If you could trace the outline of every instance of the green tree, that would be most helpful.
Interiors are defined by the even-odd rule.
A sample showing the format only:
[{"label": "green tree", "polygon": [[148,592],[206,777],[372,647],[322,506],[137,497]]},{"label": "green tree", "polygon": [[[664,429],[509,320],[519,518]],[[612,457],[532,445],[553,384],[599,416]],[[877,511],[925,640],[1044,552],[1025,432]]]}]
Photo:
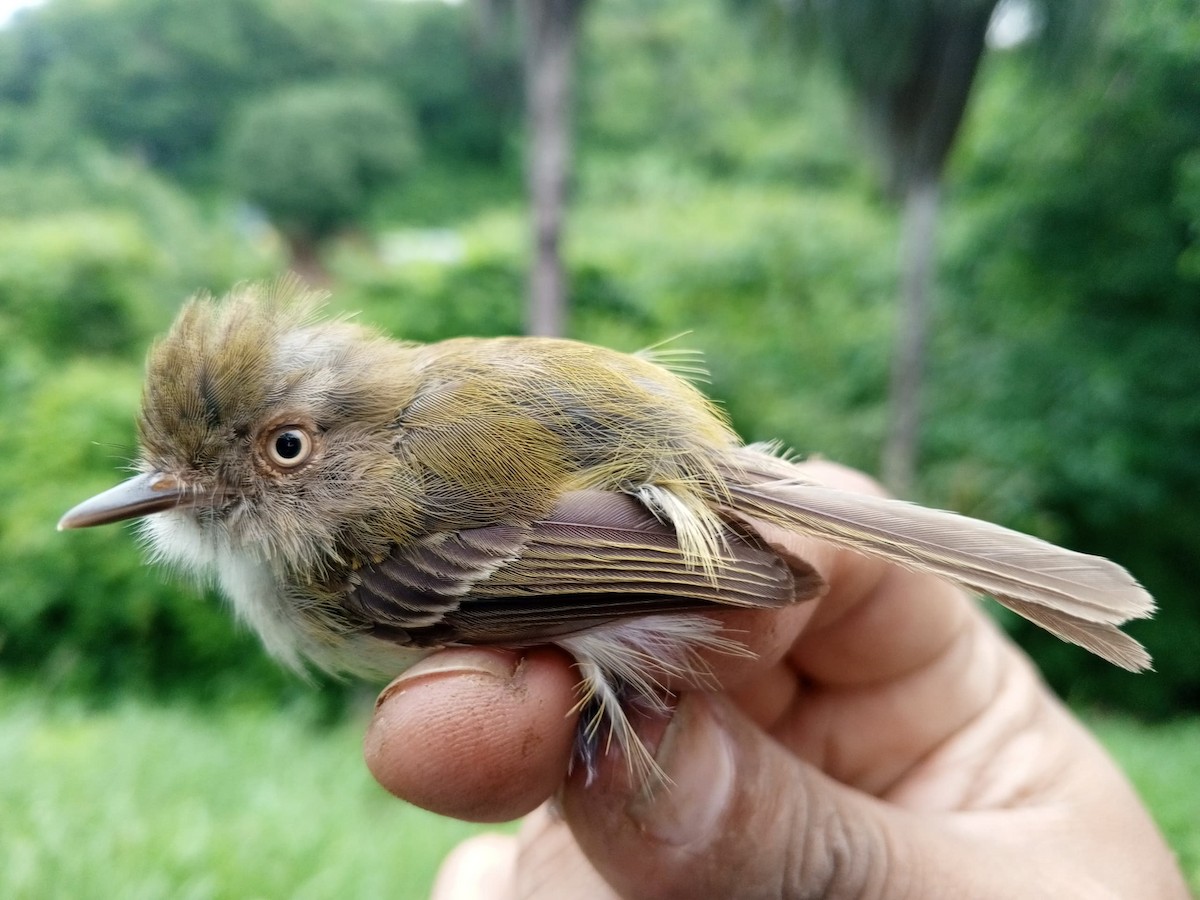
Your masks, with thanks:
[{"label": "green tree", "polygon": [[1092,51],[1069,80],[1046,81],[1032,47],[995,59],[964,160],[947,243],[945,282],[948,299],[931,403],[930,458],[936,499],[1036,530],[1074,547],[1116,558],[1142,579],[1162,603],[1159,617],[1135,629],[1155,654],[1155,676],[1129,680],[1028,633],[1049,676],[1063,692],[1098,702],[1117,698],[1148,713],[1200,707],[1200,604],[1194,587],[1200,576],[1200,402],[1200,275],[1195,268],[1197,189],[1193,169],[1200,138],[1200,41],[1191,0],[1114,0],[1096,33]]},{"label": "green tree", "polygon": [[447,160],[461,171],[463,166],[508,167],[515,159],[513,138],[520,126],[522,105],[520,44],[507,12],[497,8],[491,17],[470,6],[441,3],[388,4],[371,2],[372,6],[392,9],[388,21],[380,23],[380,40],[385,44],[379,76],[408,99],[421,130],[422,144],[429,159]]},{"label": "green tree", "polygon": [[298,85],[252,100],[238,115],[228,142],[230,181],[247,200],[261,207],[288,240],[297,272],[319,277],[318,243],[360,219],[376,191],[408,175],[415,166],[418,150],[414,127],[407,109],[380,86],[366,81]]},{"label": "green tree", "polygon": [[963,118],[983,53],[988,26],[998,0],[870,0],[861,3],[807,2],[787,6],[785,13],[806,44],[823,49],[834,61],[856,99],[879,152],[889,192],[902,198],[903,210],[900,249],[901,287],[896,323],[889,392],[889,427],[882,460],[883,480],[900,495],[910,494],[914,487],[920,430],[922,383],[929,337],[929,310],[935,270],[934,249],[942,175]]},{"label": "green tree", "polygon": [[24,104],[43,102],[109,146],[176,173],[202,171],[212,156],[231,115],[247,97],[291,81],[335,76],[352,77],[378,70],[382,49],[370,16],[382,4],[322,2],[297,4],[276,0],[207,0],[203,3],[177,3],[166,0],[122,0],[116,4],[84,0],[55,0],[27,14],[0,36],[0,101]]},{"label": "green tree", "polygon": [[442,157],[492,164],[505,160],[520,106],[518,60],[510,41],[482,41],[474,31],[470,10],[450,5],[380,3],[373,0],[208,0],[202,3],[180,3],[173,0],[49,0],[0,31],[0,132],[4,107],[48,110],[39,128],[54,122],[56,138],[64,131],[90,135],[116,153],[132,155],[197,187],[220,184],[219,148],[234,116],[250,99],[293,84],[340,80],[379,81],[410,101],[423,135]]}]

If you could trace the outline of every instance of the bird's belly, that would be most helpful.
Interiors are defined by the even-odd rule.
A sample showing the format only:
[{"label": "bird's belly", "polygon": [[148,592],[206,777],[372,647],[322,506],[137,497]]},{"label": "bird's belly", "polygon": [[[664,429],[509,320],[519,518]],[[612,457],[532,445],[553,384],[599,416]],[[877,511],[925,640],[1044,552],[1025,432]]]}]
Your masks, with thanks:
[{"label": "bird's belly", "polygon": [[271,655],[292,669],[303,670],[305,661],[332,674],[346,674],[369,679],[395,677],[431,651],[402,646],[349,627],[343,622],[329,620],[333,612],[312,608],[306,609],[303,601],[281,587],[266,564],[250,556],[232,551],[222,554],[219,563],[219,579],[223,591],[229,598],[238,616],[256,632]]}]

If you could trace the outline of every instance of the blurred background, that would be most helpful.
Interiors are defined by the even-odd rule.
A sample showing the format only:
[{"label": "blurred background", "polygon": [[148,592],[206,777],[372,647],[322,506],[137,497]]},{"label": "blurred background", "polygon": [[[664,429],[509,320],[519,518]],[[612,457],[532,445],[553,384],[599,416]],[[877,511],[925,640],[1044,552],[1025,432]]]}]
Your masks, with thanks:
[{"label": "blurred background", "polygon": [[1200,890],[1200,207],[1200,18],[1195,0],[870,0],[839,4],[782,0],[488,0],[51,0],[1,3],[0,48],[0,896],[13,897],[425,896],[439,857],[470,829],[392,802],[368,779],[359,757],[364,695],[334,682],[302,683],[278,671],[209,591],[145,566],[134,538],[120,528],[57,535],[53,524],[71,504],[112,483],[137,450],[133,429],[144,351],[189,294],[291,270],[333,292],[333,306],[411,340],[463,334],[560,333],[630,351],[667,339],[704,352],[715,396],[747,440],[771,439],[872,471],[903,495],[1005,524],[1124,563],[1160,599],[1160,616],[1129,628],[1154,653],[1156,672],[1133,677],[1016,621],[1003,621],[1128,769]]}]

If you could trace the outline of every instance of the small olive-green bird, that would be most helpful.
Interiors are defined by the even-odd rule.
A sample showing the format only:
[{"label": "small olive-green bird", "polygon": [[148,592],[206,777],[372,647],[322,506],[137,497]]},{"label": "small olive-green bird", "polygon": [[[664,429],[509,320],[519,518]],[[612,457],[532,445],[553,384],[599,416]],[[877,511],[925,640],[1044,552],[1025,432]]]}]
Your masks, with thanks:
[{"label": "small olive-green bird", "polygon": [[780,607],[817,596],[822,586],[814,570],[779,539],[781,528],[946,578],[995,599],[1054,633],[1132,671],[1149,666],[1149,656],[1118,624],[1153,613],[1153,600],[1121,567],[977,520],[896,501],[832,490],[807,481],[768,448],[743,445],[713,405],[691,384],[644,355],[628,355],[573,341],[529,338],[457,339],[429,345],[393,341],[355,323],[319,320],[320,297],[283,282],[239,288],[222,300],[194,298],[150,353],[139,424],[139,474],[67,512],[59,528],[78,528],[138,517],[155,556],[198,573],[213,574],[241,617],[283,663],[367,676],[393,676],[433,649],[450,645],[560,645],[577,660],[593,738],[601,720],[636,772],[654,769],[622,710],[622,702],[660,703],[660,686],[668,677],[707,684],[700,651],[739,649],[704,612],[723,607]]}]

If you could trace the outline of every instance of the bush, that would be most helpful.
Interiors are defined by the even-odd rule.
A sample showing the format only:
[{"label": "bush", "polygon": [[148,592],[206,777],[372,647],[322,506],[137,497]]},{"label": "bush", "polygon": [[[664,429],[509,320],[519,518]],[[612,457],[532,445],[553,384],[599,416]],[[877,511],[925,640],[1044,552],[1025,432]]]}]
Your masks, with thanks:
[{"label": "bush", "polygon": [[144,345],[157,318],[148,314],[154,298],[146,296],[148,284],[161,274],[164,262],[157,249],[132,215],[94,212],[79,212],[21,221],[0,221],[0,334],[17,335],[52,355],[67,353],[129,354]]}]

